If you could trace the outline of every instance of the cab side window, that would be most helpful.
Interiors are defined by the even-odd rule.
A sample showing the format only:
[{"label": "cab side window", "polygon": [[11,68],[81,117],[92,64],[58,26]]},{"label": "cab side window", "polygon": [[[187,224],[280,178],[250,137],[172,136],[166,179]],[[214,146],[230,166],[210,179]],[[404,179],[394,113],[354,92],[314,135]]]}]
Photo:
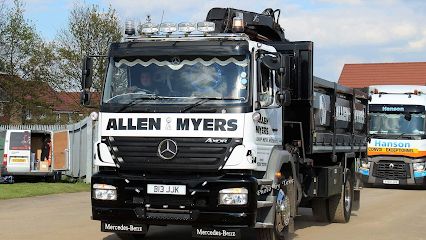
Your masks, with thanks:
[{"label": "cab side window", "polygon": [[275,75],[274,71],[265,66],[262,62],[259,65],[259,69],[258,73],[259,81],[258,80],[259,85],[258,89],[259,99],[261,107],[266,107],[270,106],[273,102],[274,93],[273,88],[273,80]]}]

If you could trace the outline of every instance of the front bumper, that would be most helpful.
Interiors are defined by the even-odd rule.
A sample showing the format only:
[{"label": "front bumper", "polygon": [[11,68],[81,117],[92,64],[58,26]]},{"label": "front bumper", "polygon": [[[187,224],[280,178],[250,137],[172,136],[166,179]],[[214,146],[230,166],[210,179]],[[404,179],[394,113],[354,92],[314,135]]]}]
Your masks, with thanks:
[{"label": "front bumper", "polygon": [[[251,227],[255,224],[257,204],[257,182],[255,178],[243,175],[228,175],[207,177],[193,176],[149,176],[119,175],[114,172],[106,172],[93,175],[92,180],[92,184],[106,184],[117,187],[117,201],[105,201],[93,199],[93,190],[92,193],[92,216],[94,220],[99,220],[104,222],[121,223],[135,223],[153,225],[164,225],[171,224],[201,226]],[[218,205],[218,193],[221,189],[243,187],[249,190],[247,205],[241,206],[224,206]],[[172,195],[151,195],[147,194],[147,184],[183,185],[187,185],[187,192],[185,196]]]},{"label": "front bumper", "polygon": [[[421,159],[414,160],[411,158],[402,157],[386,156],[379,156],[377,157],[371,157],[367,159],[370,161],[370,169],[366,169],[362,168],[359,169],[359,175],[363,183],[375,185],[388,185],[383,182],[386,180],[399,180],[397,185],[408,186],[410,185],[415,186],[426,186],[426,175],[418,172],[414,172],[413,166],[413,162],[425,161]],[[396,177],[393,173],[388,176],[380,176],[380,177],[375,174],[375,169],[378,165],[377,164],[381,161],[388,161],[389,163],[396,162],[403,162],[407,165],[406,173],[406,177]]]},{"label": "front bumper", "polygon": [[[399,179],[399,184],[397,185],[402,185],[406,186],[410,185],[421,186],[426,186],[426,177],[417,177],[413,179]],[[364,175],[360,174],[361,181],[365,184],[365,183],[369,184],[378,185],[386,185],[382,182],[385,180],[389,180],[389,179],[373,177],[373,176]]]}]

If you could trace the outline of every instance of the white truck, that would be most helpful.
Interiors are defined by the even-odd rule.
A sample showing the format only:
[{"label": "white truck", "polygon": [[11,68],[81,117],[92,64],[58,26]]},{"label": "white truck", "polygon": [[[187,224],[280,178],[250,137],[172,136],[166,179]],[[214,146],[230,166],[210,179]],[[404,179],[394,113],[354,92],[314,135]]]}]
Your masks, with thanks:
[{"label": "white truck", "polygon": [[[357,162],[366,157],[366,132],[367,94],[313,76],[313,42],[291,42],[284,37],[284,31],[278,23],[279,10],[266,9],[262,14],[233,9],[215,8],[208,13],[206,22],[173,24],[165,23],[158,25],[148,22],[139,27],[141,36],[130,23],[126,28],[127,37],[124,41],[111,44],[108,55],[108,63],[100,111],[91,115],[99,122],[99,138],[96,144],[95,164],[100,170],[92,176],[92,219],[101,221],[101,231],[115,232],[124,238],[143,238],[151,225],[181,224],[193,226],[193,237],[224,239],[236,239],[253,230],[259,240],[284,239],[294,231],[294,220],[298,206],[312,207],[315,217],[321,221],[348,222],[352,211],[358,207],[360,192],[354,185]],[[82,102],[88,104],[91,84],[92,57],[83,60]]]},{"label": "white truck", "polygon": [[362,177],[362,181],[366,184],[414,185],[426,186],[426,169],[425,171],[426,151],[425,117],[426,95],[426,86],[404,85],[377,85],[369,87],[370,98],[369,107],[369,116],[370,120],[369,129],[368,158],[363,161],[359,170]]},{"label": "white truck", "polygon": [[[3,139],[2,162],[0,170],[2,176],[33,176],[46,177],[53,181],[60,180],[61,172],[69,170],[70,163],[69,156],[69,133],[67,130],[59,131],[33,130],[0,130],[0,138]],[[46,153],[46,158],[42,160],[42,154],[43,142],[49,140],[51,141],[50,151]]]}]

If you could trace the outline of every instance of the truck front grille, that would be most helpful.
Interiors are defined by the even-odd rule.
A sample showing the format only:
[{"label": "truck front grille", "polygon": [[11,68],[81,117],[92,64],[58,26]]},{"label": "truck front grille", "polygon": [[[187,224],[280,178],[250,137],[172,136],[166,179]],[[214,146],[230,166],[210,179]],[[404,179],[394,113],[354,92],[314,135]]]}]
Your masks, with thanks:
[{"label": "truck front grille", "polygon": [[374,165],[373,177],[374,176],[375,177],[387,179],[406,179],[410,177],[409,171],[409,165],[404,162],[384,161],[380,161]]},{"label": "truck front grille", "polygon": [[[147,137],[103,137],[101,141],[107,145],[114,160],[119,166],[121,171],[149,171],[154,170],[179,171],[183,170],[194,171],[216,171],[223,166],[233,149],[238,145],[242,143],[242,139],[236,139],[226,138],[222,139],[210,138],[169,138]],[[164,139],[169,139],[175,142],[177,146],[176,155],[169,159],[162,158],[159,153],[159,145]]]}]

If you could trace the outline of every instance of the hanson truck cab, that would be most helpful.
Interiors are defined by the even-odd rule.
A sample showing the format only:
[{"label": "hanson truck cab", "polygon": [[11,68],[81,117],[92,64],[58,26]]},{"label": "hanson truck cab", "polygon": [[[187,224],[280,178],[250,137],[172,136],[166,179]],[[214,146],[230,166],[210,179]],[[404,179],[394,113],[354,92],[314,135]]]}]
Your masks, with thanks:
[{"label": "hanson truck cab", "polygon": [[426,153],[425,107],[426,103],[426,86],[400,85],[379,85],[369,87],[371,100],[369,106],[369,115],[370,123],[369,128],[368,161],[363,161],[360,170],[364,183],[371,184],[414,185],[421,185],[426,186],[426,173],[425,169]]}]

